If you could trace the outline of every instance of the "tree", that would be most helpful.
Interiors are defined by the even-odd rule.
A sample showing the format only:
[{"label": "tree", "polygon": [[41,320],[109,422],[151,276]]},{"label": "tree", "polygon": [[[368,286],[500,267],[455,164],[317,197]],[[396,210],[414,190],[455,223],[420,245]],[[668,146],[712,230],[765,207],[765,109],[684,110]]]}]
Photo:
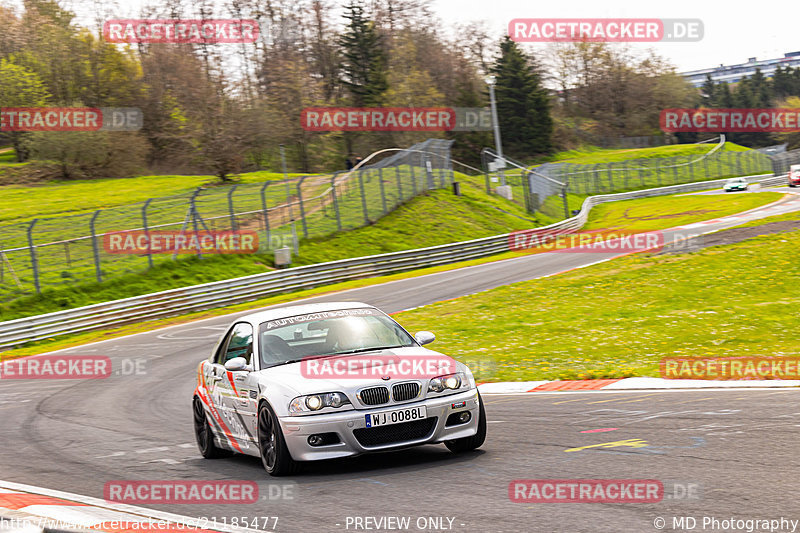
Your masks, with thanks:
[{"label": "tree", "polygon": [[[0,58],[0,108],[27,107],[40,107],[45,105],[50,96],[43,83],[33,71]],[[28,154],[23,141],[26,135],[22,132],[8,132],[9,136],[16,153],[18,162],[26,161]]]},{"label": "tree", "polygon": [[89,132],[34,132],[25,140],[32,157],[55,165],[59,178],[68,179],[107,178],[131,177],[138,175],[143,171],[147,146],[145,139],[135,132],[111,132],[102,130]]},{"label": "tree", "polygon": [[702,87],[701,92],[701,103],[703,107],[714,107],[716,100],[716,86],[710,74],[707,74],[706,79]]},{"label": "tree", "polygon": [[339,43],[342,49],[341,82],[349,92],[351,104],[356,107],[373,106],[380,105],[384,94],[388,87],[386,68],[387,59],[382,40],[377,31],[374,23],[366,18],[363,5],[353,0],[346,8],[345,18],[349,21],[345,32],[341,37]]},{"label": "tree", "polygon": [[516,43],[506,36],[501,43],[501,54],[491,70],[496,78],[496,100],[498,119],[505,151],[512,157],[527,158],[548,153],[552,150],[552,124],[548,92],[541,86],[541,79],[535,62],[521,51]]}]

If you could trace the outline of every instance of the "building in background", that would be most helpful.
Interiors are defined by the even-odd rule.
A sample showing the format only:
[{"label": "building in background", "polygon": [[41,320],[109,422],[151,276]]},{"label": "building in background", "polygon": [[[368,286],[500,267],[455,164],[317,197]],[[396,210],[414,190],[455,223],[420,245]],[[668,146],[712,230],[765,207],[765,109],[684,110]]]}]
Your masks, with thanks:
[{"label": "building in background", "polygon": [[751,58],[745,63],[727,66],[721,64],[719,67],[714,67],[680,73],[696,87],[700,87],[705,83],[707,75],[711,75],[712,80],[716,82],[723,82],[734,83],[755,74],[756,69],[760,69],[763,75],[768,77],[772,75],[779,66],[783,68],[790,67],[800,67],[800,51],[794,52],[786,53],[783,58],[764,60],[758,61],[755,57]]}]

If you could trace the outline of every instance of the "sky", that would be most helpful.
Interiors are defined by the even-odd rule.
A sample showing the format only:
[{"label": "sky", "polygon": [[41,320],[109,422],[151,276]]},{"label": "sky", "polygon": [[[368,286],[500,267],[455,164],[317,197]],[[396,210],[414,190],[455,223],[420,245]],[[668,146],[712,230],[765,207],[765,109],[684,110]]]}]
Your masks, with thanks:
[{"label": "sky", "polygon": [[[704,27],[703,41],[690,43],[631,43],[631,49],[645,51],[650,47],[659,55],[669,60],[679,72],[745,62],[753,56],[760,60],[781,57],[787,52],[800,51],[800,34],[798,20],[800,5],[796,0],[773,0],[764,4],[753,3],[747,4],[707,2],[696,0],[675,0],[647,3],[640,0],[581,0],[538,2],[514,0],[433,0],[431,6],[442,22],[443,32],[453,36],[456,24],[482,20],[498,38],[506,33],[509,20],[517,18],[680,18],[702,19]],[[86,23],[92,21],[95,4],[117,5],[118,18],[133,16],[145,0],[68,0]],[[527,48],[532,52],[545,45],[527,44]],[[334,4],[344,5],[345,0],[328,0]]]},{"label": "sky", "polygon": [[[506,34],[509,20],[520,18],[691,18],[702,19],[705,31],[703,41],[692,43],[631,43],[631,48],[644,50],[651,48],[674,64],[679,72],[745,62],[750,58],[767,59],[782,57],[787,52],[800,51],[800,4],[795,0],[773,0],[764,4],[728,2],[724,3],[693,0],[670,0],[666,2],[648,2],[628,0],[580,0],[540,2],[513,0],[434,0],[434,8],[448,26],[474,20],[485,20],[490,28],[499,35]],[[542,45],[528,45],[536,48]]]}]

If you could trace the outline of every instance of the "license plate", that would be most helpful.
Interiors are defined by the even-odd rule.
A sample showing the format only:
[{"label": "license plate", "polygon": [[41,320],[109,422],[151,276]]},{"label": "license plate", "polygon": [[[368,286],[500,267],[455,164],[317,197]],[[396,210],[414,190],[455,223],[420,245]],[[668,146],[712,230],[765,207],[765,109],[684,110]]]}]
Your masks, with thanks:
[{"label": "license plate", "polygon": [[369,414],[365,415],[366,426],[367,428],[383,426],[418,420],[425,419],[427,415],[425,406],[418,406],[416,407],[392,410]]}]

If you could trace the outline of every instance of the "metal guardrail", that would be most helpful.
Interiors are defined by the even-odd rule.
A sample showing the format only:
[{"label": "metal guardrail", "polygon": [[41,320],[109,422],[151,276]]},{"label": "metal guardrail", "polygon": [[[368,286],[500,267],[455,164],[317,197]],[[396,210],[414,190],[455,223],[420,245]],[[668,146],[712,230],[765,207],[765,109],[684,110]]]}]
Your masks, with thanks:
[{"label": "metal guardrail", "polygon": [[[260,299],[271,295],[351,280],[480,258],[509,250],[509,233],[496,236],[425,248],[315,264],[170,290],[57,312],[7,321],[0,324],[0,349],[5,349],[25,343],[63,335],[119,326],[140,321],[171,316]],[[615,194],[591,196],[585,200],[579,213],[571,218],[539,229],[546,230],[553,234],[571,233],[584,226],[593,207],[603,203],[702,190],[722,186],[727,179],[719,179]],[[745,177],[750,181],[769,186],[785,183],[786,176],[757,175]]]}]

